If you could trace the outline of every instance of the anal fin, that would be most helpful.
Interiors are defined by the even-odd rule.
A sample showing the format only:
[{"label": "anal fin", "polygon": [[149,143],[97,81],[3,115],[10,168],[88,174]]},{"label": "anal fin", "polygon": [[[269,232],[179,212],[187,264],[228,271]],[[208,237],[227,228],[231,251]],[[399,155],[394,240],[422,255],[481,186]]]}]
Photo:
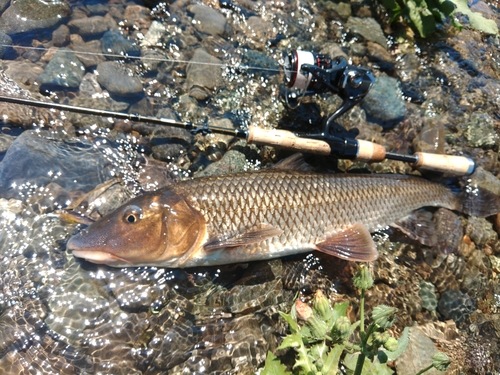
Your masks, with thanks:
[{"label": "anal fin", "polygon": [[315,245],[316,249],[327,254],[336,256],[343,259],[353,261],[367,262],[376,260],[378,256],[378,252],[371,236],[366,227],[360,223],[356,223],[348,228],[329,237],[324,241]]},{"label": "anal fin", "polygon": [[428,246],[434,246],[437,242],[437,237],[435,231],[435,227],[432,221],[432,213],[424,210],[417,210],[411,214],[391,225],[391,226],[399,229],[409,237],[420,242],[422,244]]},{"label": "anal fin", "polygon": [[236,247],[258,243],[268,239],[282,234],[283,230],[274,227],[270,224],[264,223],[258,223],[256,225],[228,235],[210,238],[204,246],[204,251],[210,251],[222,248],[227,248]]}]

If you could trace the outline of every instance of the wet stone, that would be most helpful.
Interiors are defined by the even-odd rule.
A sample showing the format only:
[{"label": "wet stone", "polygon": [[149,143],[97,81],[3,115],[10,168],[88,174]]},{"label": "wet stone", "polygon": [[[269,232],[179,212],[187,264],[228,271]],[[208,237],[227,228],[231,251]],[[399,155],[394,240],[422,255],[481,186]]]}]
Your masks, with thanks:
[{"label": "wet stone", "polygon": [[78,34],[82,36],[93,36],[100,35],[107,31],[110,26],[107,18],[100,16],[92,16],[94,17],[89,17],[71,20],[68,25],[72,32]]},{"label": "wet stone", "polygon": [[476,308],[474,301],[466,294],[458,290],[446,290],[441,296],[438,305],[438,310],[441,315],[446,319],[453,319],[458,325],[465,322],[470,315]]},{"label": "wet stone", "polygon": [[[92,40],[88,42],[84,42],[80,36],[74,36],[72,35],[70,39],[71,41],[71,48],[75,50],[75,52],[75,54],[78,58],[87,68],[94,67],[101,62],[106,61],[105,57],[102,54],[102,48],[101,44],[99,40]],[[87,53],[80,53],[76,52],[77,51],[84,51]]]},{"label": "wet stone", "polygon": [[45,68],[43,73],[39,76],[40,84],[40,91],[43,92],[61,89],[67,89],[76,90],[79,86],[82,79],[85,73],[85,68],[72,50],[66,49],[60,49],[54,56]]},{"label": "wet stone", "polygon": [[187,77],[186,79],[188,87],[192,96],[199,100],[203,100],[209,97],[209,91],[219,88],[223,85],[222,70],[220,65],[223,62],[211,55],[202,48],[196,50],[190,62],[194,64],[189,64],[187,70]]},{"label": "wet stone", "polygon": [[10,0],[0,0],[0,14],[7,8],[10,2]]},{"label": "wet stone", "polygon": [[23,192],[22,186],[29,190],[30,186],[44,186],[54,181],[67,190],[79,189],[87,191],[93,189],[96,185],[109,179],[110,169],[109,163],[100,152],[93,148],[89,143],[72,141],[65,142],[52,139],[46,132],[39,133],[30,130],[22,133],[11,145],[0,165],[0,196],[8,198],[17,197]]},{"label": "wet stone", "polygon": [[0,59],[2,59],[5,53],[10,47],[7,47],[7,46],[12,44],[12,40],[9,35],[6,34],[1,31],[0,32]]},{"label": "wet stone", "polygon": [[121,64],[117,62],[107,61],[98,64],[97,69],[98,74],[97,79],[100,85],[110,93],[119,96],[128,96],[141,94],[143,89],[142,84],[139,78],[131,73]]},{"label": "wet stone", "polygon": [[60,25],[52,34],[52,42],[55,46],[60,47],[64,46],[69,43],[70,39],[70,32],[69,28],[65,25]]},{"label": "wet stone", "polygon": [[347,28],[353,33],[361,35],[364,38],[369,41],[375,42],[379,44],[384,47],[388,45],[384,34],[380,25],[376,20],[372,18],[368,18],[350,17],[347,22]]},{"label": "wet stone", "polygon": [[110,60],[114,60],[121,59],[124,57],[131,56],[137,57],[141,55],[140,49],[138,45],[115,30],[110,30],[105,33],[101,39],[102,51],[105,54],[107,54],[106,58]]},{"label": "wet stone", "polygon": [[471,115],[470,121],[466,124],[465,135],[471,147],[479,147],[490,148],[494,146],[498,140],[498,136],[496,132],[494,127],[493,120],[487,113],[478,113],[476,112]]},{"label": "wet stone", "polygon": [[438,304],[438,300],[435,292],[435,288],[433,284],[429,282],[422,280],[420,283],[420,294],[422,301],[422,307],[431,312],[436,310]]},{"label": "wet stone", "polygon": [[[41,2],[37,0],[18,0],[10,2],[11,4],[0,17],[0,30],[10,35],[15,34],[28,32],[33,30],[52,27],[63,21],[70,13],[70,7],[65,1],[51,0]],[[23,18],[23,22],[19,22],[19,18]]]},{"label": "wet stone", "polygon": [[190,12],[194,13],[194,24],[197,30],[204,33],[211,35],[218,35],[222,36],[228,31],[228,27],[226,19],[219,11],[208,6],[200,4],[197,4],[189,7]]},{"label": "wet stone", "polygon": [[225,153],[221,160],[218,161],[211,164],[205,169],[197,173],[196,177],[219,175],[235,173],[241,172],[245,170],[245,166],[247,166],[247,160],[245,154],[235,149],[232,149]]},{"label": "wet stone", "polygon": [[[407,348],[403,354],[395,360],[396,368],[398,374],[415,374],[432,364],[432,356],[438,352],[436,347],[432,340],[428,337],[417,327],[411,327],[409,334],[409,343]],[[443,373],[432,368],[425,373],[427,374],[438,375]]]},{"label": "wet stone", "polygon": [[339,16],[345,19],[349,18],[350,17],[352,13],[351,6],[349,2],[320,1],[318,4],[322,6],[327,12],[333,12],[337,14]]},{"label": "wet stone", "polygon": [[488,243],[494,242],[498,240],[498,235],[493,228],[493,224],[486,219],[472,216],[468,218],[468,222],[465,229],[465,232],[476,245],[477,246],[482,246]]},{"label": "wet stone", "polygon": [[394,78],[386,76],[381,76],[376,78],[373,86],[361,103],[362,108],[366,111],[367,115],[383,126],[391,126],[402,120],[406,113],[406,105],[401,92],[399,81]]}]

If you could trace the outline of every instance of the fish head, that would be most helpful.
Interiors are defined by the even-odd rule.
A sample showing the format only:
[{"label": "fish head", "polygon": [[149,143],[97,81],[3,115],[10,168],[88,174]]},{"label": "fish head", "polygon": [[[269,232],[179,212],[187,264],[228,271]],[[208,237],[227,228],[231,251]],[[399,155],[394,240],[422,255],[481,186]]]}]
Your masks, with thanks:
[{"label": "fish head", "polygon": [[203,216],[196,210],[180,195],[168,190],[162,193],[152,193],[135,198],[72,237],[67,244],[67,249],[72,251],[75,257],[83,258],[93,263],[104,264],[116,267],[145,266],[143,265],[177,267],[181,259],[200,247],[206,234],[206,225]]}]

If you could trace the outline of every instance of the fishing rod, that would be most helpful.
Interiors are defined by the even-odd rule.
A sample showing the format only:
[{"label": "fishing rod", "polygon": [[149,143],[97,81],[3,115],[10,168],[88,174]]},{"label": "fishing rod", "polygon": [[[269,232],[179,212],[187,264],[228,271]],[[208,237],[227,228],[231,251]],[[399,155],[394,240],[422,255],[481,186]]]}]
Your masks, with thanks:
[{"label": "fishing rod", "polygon": [[304,96],[324,92],[333,92],[343,100],[341,106],[325,120],[322,132],[313,134],[301,134],[279,129],[267,129],[251,126],[247,129],[231,129],[209,125],[197,126],[190,122],[177,121],[172,119],[154,117],[48,102],[4,96],[0,96],[0,101],[17,104],[127,120],[175,127],[185,129],[194,134],[215,133],[232,136],[260,145],[268,145],[286,149],[323,155],[330,155],[340,158],[373,162],[380,162],[386,159],[407,162],[418,168],[459,175],[468,175],[474,172],[475,164],[472,159],[464,156],[443,155],[418,152],[412,155],[389,152],[381,145],[368,141],[355,139],[359,132],[356,128],[348,131],[334,121],[361,101],[374,83],[374,78],[370,70],[350,65],[342,56],[332,59],[325,55],[315,54],[308,51],[292,51],[285,59],[284,69],[287,86],[286,101],[290,107],[289,99],[296,96],[288,93],[288,89],[299,90],[300,96],[297,106]]},{"label": "fishing rod", "polygon": [[383,146],[369,141],[335,137],[330,137],[324,140],[305,137],[296,134],[290,131],[278,129],[267,129],[251,126],[247,130],[241,129],[231,129],[214,126],[197,126],[190,122],[177,121],[172,119],[162,118],[104,110],[19,98],[0,96],[0,101],[43,108],[54,109],[90,115],[102,116],[139,122],[145,122],[153,124],[164,125],[185,129],[193,133],[214,133],[232,136],[260,145],[268,145],[303,152],[308,152],[321,155],[331,155],[342,158],[372,162],[380,162],[386,159],[396,160],[410,163],[419,168],[459,175],[469,175],[474,171],[475,165],[473,160],[463,156],[443,155],[418,152],[412,155],[400,154],[386,151]]}]

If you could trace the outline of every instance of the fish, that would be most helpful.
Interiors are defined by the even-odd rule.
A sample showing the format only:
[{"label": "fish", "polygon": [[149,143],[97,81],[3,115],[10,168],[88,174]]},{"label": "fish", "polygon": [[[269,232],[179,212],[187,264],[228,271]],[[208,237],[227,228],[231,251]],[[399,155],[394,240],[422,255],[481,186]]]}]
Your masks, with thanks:
[{"label": "fish", "polygon": [[431,216],[421,209],[425,207],[441,207],[477,216],[488,216],[500,212],[500,198],[485,189],[468,189],[458,192],[444,185],[409,175],[354,174],[322,174],[291,170],[269,169],[255,172],[189,179],[168,187],[136,197],[73,236],[67,243],[67,248],[74,256],[95,263],[118,267],[152,266],[178,268],[219,265],[263,260],[316,250],[351,261],[370,262],[379,256],[371,233],[392,225],[425,245],[432,246],[437,240]]}]

